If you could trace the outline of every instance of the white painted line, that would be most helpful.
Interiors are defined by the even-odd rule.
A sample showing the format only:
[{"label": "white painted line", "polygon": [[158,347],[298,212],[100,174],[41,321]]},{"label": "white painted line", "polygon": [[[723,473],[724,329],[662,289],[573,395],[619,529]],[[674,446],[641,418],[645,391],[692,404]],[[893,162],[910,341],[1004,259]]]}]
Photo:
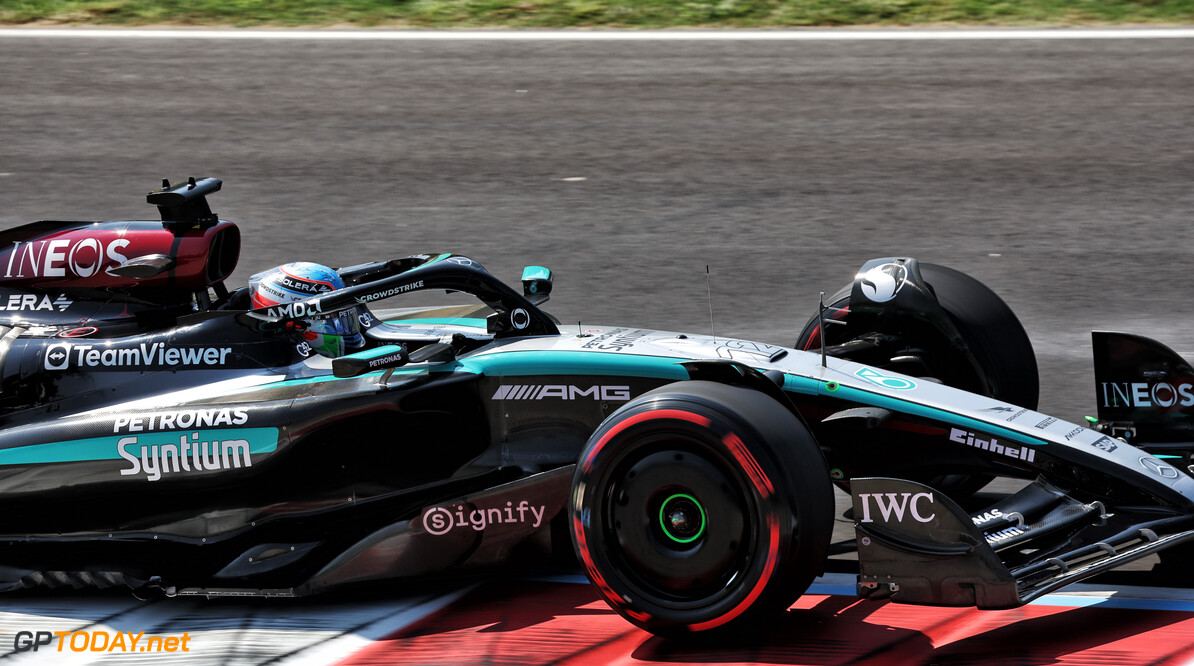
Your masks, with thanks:
[{"label": "white painted line", "polygon": [[326,664],[341,660],[358,651],[368,647],[374,642],[409,626],[439,611],[458,600],[477,586],[469,586],[443,595],[422,599],[416,604],[379,619],[352,631],[310,647],[297,651],[278,660],[276,664],[289,666]]},{"label": "white painted line", "polygon": [[[1129,586],[1109,587],[1086,583],[1076,583],[1036,599],[1030,605],[1073,607],[1123,608],[1145,610],[1161,610],[1194,612],[1194,589]],[[814,580],[807,593],[843,596],[855,596],[856,575],[851,574],[827,574]]]},{"label": "white painted line", "polygon": [[1185,39],[1194,38],[1194,27],[1168,28],[1109,28],[1091,29],[1069,28],[1043,29],[852,29],[700,30],[474,30],[273,30],[251,29],[140,29],[8,28],[0,29],[0,37],[134,39],[173,39],[295,40],[344,41],[951,41],[964,40]]}]

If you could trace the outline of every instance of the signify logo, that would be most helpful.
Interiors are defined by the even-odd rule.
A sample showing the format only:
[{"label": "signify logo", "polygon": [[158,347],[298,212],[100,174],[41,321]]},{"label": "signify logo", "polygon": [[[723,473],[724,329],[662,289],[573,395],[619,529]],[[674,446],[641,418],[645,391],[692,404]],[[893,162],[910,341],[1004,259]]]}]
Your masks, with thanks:
[{"label": "signify logo", "polygon": [[455,505],[450,509],[442,506],[430,507],[422,513],[422,524],[426,532],[436,536],[445,534],[455,528],[468,528],[480,532],[493,525],[531,522],[531,528],[537,528],[542,524],[546,506],[534,506],[522,499],[516,506],[512,501],[507,501],[505,507],[480,508],[467,509],[462,505]]}]

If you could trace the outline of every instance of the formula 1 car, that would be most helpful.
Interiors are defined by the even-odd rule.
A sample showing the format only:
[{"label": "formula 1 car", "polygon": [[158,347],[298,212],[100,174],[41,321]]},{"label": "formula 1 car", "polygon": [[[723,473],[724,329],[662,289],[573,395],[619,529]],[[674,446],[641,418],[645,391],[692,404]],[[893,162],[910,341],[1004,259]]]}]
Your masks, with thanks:
[{"label": "formula 1 car", "polygon": [[[600,595],[629,621],[656,633],[733,631],[786,608],[824,568],[834,513],[833,486],[852,493],[862,596],[910,603],[1004,608],[1194,537],[1194,480],[1190,476],[1189,408],[1194,404],[1194,369],[1156,342],[1120,334],[1095,335],[1101,418],[1087,427],[1036,413],[1036,364],[1023,328],[996,294],[963,273],[905,258],[875,259],[809,320],[794,347],[623,327],[564,328],[541,308],[554,284],[548,269],[528,266],[516,291],[469,257],[433,252],[338,269],[345,286],[293,303],[253,308],[248,290],[224,287],[239,257],[240,230],[212,213],[206,199],[221,181],[204,177],[151,192],[161,221],[38,222],[0,233],[0,445],[0,590],[45,586],[120,586],[183,595],[297,596],[354,584],[454,570],[516,558],[528,544],[568,540]],[[314,353],[304,336],[313,318],[349,313],[362,326],[365,348],[333,358]],[[372,310],[371,303],[431,289],[475,296],[475,305]],[[1023,489],[988,506],[975,506],[974,490],[993,475],[1023,479]]]}]

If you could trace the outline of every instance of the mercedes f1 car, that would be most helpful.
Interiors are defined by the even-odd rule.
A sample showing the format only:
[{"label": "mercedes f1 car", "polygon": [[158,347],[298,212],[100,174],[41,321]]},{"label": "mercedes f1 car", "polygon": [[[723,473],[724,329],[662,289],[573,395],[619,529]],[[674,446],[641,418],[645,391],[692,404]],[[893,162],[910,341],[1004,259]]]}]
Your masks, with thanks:
[{"label": "mercedes f1 car", "polygon": [[[1036,412],[1037,371],[1030,343],[1015,316],[993,292],[963,273],[905,258],[875,259],[813,315],[792,348],[741,340],[622,327],[565,328],[541,308],[553,287],[550,270],[530,266],[515,290],[463,255],[431,253],[340,268],[343,285],[291,303],[255,306],[248,291],[223,286],[238,262],[239,228],[213,215],[206,199],[221,183],[205,177],[149,193],[161,221],[37,222],[0,233],[0,506],[0,588],[124,585],[182,595],[304,595],[357,583],[448,571],[517,557],[523,545],[563,534],[602,597],[628,620],[657,634],[734,630],[787,607],[825,566],[837,487],[852,495],[862,596],[907,603],[1005,608],[1194,537],[1194,482],[1189,471],[1194,369],[1153,340],[1122,334],[1095,334],[1099,421],[1077,425]],[[363,347],[331,358],[315,353],[305,337],[313,318],[348,315],[362,328]],[[381,300],[427,289],[460,292],[477,300],[462,306],[373,309]],[[993,476],[1019,478],[1023,489],[984,506],[974,491]]]}]

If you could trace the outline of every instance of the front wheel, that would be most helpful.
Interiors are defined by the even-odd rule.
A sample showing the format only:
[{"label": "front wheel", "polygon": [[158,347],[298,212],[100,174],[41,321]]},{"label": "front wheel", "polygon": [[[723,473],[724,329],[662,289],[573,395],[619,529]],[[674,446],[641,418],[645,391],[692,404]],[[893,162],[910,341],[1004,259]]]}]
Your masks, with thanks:
[{"label": "front wheel", "polygon": [[693,380],[671,385],[643,395],[618,410],[593,434],[583,452],[574,477],[570,511],[574,545],[586,572],[603,598],[629,621],[656,634],[738,630],[787,609],[823,568],[832,527],[833,493],[822,455],[810,433],[795,415],[771,398],[753,390]]}]

